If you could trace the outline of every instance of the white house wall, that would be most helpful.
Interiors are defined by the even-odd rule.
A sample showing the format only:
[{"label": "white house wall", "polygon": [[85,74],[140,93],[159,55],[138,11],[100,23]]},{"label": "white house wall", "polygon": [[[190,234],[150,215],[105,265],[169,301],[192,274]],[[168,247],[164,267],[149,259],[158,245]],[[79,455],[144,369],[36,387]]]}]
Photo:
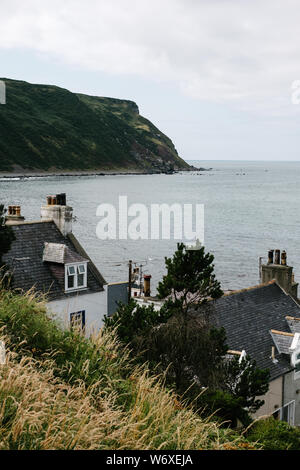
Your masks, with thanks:
[{"label": "white house wall", "polygon": [[86,336],[98,331],[103,325],[103,321],[104,317],[107,313],[107,287],[104,285],[104,291],[96,293],[83,294],[59,300],[48,302],[47,307],[48,311],[52,313],[55,319],[59,321],[64,328],[70,328],[70,314],[73,313],[84,310],[85,312],[85,324]]},{"label": "white house wall", "polygon": [[270,382],[269,386],[269,390],[266,395],[257,398],[263,399],[266,403],[253,415],[254,419],[259,417],[273,414],[276,410],[282,408],[282,406],[289,404],[287,403],[295,402],[295,406],[294,423],[295,426],[300,426],[300,379],[295,380],[294,375],[294,371],[292,371]]},{"label": "white house wall", "polygon": [[284,394],[283,398],[284,404],[291,403],[289,402],[295,401],[295,410],[294,423],[296,426],[300,426],[300,380],[299,378],[295,380],[294,371],[292,371],[284,376]]},{"label": "white house wall", "polygon": [[253,415],[253,418],[256,418],[264,416],[271,415],[277,410],[275,409],[281,408],[282,404],[282,393],[283,387],[282,383],[283,379],[282,376],[274,380],[269,383],[269,390],[264,396],[256,397],[265,401],[264,405]]}]

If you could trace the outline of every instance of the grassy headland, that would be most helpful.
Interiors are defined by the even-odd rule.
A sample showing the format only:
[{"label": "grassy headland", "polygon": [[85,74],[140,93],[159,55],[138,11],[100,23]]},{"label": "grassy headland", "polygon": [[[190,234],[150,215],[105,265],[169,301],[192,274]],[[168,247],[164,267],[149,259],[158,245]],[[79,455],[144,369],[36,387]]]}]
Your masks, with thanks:
[{"label": "grassy headland", "polygon": [[180,158],[171,140],[149,121],[141,116],[137,105],[133,101],[96,97],[73,93],[65,89],[48,85],[34,85],[26,82],[7,79],[3,79],[6,85],[7,104],[0,106],[0,172],[9,173],[59,173],[79,171],[97,172],[102,171],[141,172],[148,173],[190,169],[189,165]]}]

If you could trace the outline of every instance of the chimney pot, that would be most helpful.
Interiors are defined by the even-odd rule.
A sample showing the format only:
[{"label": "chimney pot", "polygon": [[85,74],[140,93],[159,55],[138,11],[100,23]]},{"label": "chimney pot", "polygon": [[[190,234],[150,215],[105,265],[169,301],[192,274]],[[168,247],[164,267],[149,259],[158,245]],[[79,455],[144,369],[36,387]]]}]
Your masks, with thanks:
[{"label": "chimney pot", "polygon": [[152,276],[150,275],[144,275],[144,296],[146,297],[150,297],[151,291],[150,284]]},{"label": "chimney pot", "polygon": [[275,251],[275,264],[280,264],[280,250],[278,249],[276,250]]},{"label": "chimney pot", "polygon": [[269,250],[268,255],[268,264],[273,264],[274,260],[274,250]]},{"label": "chimney pot", "polygon": [[281,255],[281,264],[284,266],[288,265],[287,264],[287,254],[285,250],[284,250]]},{"label": "chimney pot", "polygon": [[16,224],[18,223],[22,223],[25,219],[21,214],[21,206],[19,205],[11,205],[9,206],[8,207],[7,216],[5,217],[6,223],[6,225]]}]

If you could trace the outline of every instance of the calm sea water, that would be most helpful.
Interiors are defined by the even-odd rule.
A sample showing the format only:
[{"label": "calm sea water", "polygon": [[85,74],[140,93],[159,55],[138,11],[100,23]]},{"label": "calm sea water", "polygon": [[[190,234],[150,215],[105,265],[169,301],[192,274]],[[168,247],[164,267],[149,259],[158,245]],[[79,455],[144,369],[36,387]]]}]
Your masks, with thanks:
[{"label": "calm sea water", "polygon": [[21,205],[23,214],[27,220],[39,220],[41,203],[45,203],[47,195],[66,192],[68,203],[73,206],[77,220],[74,224],[74,232],[108,282],[124,281],[127,277],[127,263],[129,258],[138,263],[147,263],[143,271],[152,274],[153,289],[164,274],[164,257],[172,254],[176,248],[176,240],[147,241],[143,240],[135,241],[129,240],[101,241],[96,236],[96,226],[99,220],[96,216],[97,206],[102,203],[110,203],[118,206],[118,195],[128,195],[128,203],[142,203],[148,206],[153,203],[196,203],[205,205],[205,247],[215,255],[215,272],[224,289],[237,289],[257,284],[259,279],[258,268],[258,260],[260,256],[266,257],[268,249],[286,249],[288,256],[288,264],[294,266],[296,279],[300,280],[299,206],[300,202],[300,162],[231,162],[202,161],[193,163],[197,167],[214,168],[208,172],[183,173],[172,175],[53,177],[18,180],[4,180],[0,178],[0,203]]}]

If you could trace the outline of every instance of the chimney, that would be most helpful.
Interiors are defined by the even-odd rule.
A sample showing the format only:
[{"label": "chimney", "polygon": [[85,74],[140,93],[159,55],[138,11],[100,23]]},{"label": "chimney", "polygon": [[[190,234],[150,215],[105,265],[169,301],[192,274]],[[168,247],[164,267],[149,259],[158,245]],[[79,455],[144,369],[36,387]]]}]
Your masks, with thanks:
[{"label": "chimney", "polygon": [[66,193],[54,195],[47,196],[47,205],[41,206],[41,220],[44,221],[49,220],[53,220],[63,235],[66,236],[73,231],[72,230],[73,208],[66,204]]},{"label": "chimney", "polygon": [[268,264],[273,264],[274,260],[274,250],[269,250],[268,255]]},{"label": "chimney", "polygon": [[286,266],[287,264],[287,256],[286,251],[283,251],[281,255],[281,265]]},{"label": "chimney", "polygon": [[271,281],[275,280],[278,284],[285,292],[289,294],[297,300],[298,294],[298,283],[294,281],[293,267],[287,265],[287,254],[284,249],[281,254],[278,248],[275,252],[275,260],[273,260],[273,256],[274,250],[269,250],[268,255],[268,263],[261,266],[261,281],[263,285]]},{"label": "chimney", "polygon": [[150,288],[151,280],[152,275],[144,275],[144,296],[146,297],[150,297],[151,291],[151,286]]},{"label": "chimney", "polygon": [[25,219],[21,214],[21,206],[17,205],[9,205],[8,208],[7,214],[5,217],[6,225],[15,225],[23,223]]}]

